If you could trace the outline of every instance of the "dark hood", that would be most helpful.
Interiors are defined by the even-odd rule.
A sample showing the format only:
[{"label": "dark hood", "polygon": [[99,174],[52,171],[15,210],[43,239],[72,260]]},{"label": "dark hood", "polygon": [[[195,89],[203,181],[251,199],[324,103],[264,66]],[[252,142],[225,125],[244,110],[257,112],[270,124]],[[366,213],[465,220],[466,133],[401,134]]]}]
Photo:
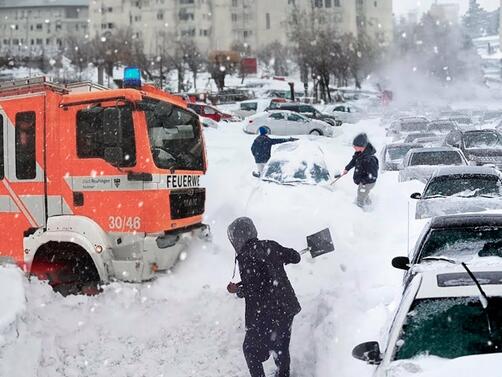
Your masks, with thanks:
[{"label": "dark hood", "polygon": [[241,217],[232,222],[228,227],[227,231],[228,237],[237,254],[241,254],[240,253],[243,247],[249,241],[257,238],[257,231],[255,226],[253,222],[250,218],[245,217]]}]

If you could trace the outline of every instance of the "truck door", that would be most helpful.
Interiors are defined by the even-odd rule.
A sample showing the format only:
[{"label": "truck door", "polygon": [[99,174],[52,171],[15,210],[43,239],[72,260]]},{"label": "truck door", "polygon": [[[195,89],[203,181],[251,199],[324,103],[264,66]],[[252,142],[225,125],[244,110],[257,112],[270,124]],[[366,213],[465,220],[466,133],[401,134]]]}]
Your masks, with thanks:
[{"label": "truck door", "polygon": [[67,150],[62,154],[70,156],[69,175],[65,178],[72,191],[71,205],[73,213],[90,218],[100,225],[105,231],[118,232],[131,232],[140,230],[142,224],[139,214],[141,208],[139,204],[143,198],[142,193],[145,183],[139,179],[131,180],[127,173],[124,169],[136,167],[136,151],[133,112],[131,106],[102,106],[97,104],[86,108],[75,110],[68,122],[73,124],[67,129],[68,139],[72,142],[65,146]]},{"label": "truck door", "polygon": [[5,176],[2,183],[8,193],[10,201],[14,203],[22,218],[19,222],[23,222],[26,229],[44,226],[46,221],[45,170],[44,154],[45,142],[45,97],[42,93],[29,97],[24,97],[20,99],[8,100],[2,103],[3,118],[6,138],[4,154],[6,158],[5,165]]}]

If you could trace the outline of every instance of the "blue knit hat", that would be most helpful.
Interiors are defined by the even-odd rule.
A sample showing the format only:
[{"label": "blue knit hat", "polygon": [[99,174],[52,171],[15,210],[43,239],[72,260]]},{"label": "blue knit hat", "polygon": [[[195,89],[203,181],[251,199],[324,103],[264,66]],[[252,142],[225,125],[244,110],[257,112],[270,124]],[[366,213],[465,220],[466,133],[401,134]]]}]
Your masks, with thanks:
[{"label": "blue knit hat", "polygon": [[264,135],[268,134],[268,130],[267,128],[262,126],[262,127],[259,128],[259,131],[260,135]]}]

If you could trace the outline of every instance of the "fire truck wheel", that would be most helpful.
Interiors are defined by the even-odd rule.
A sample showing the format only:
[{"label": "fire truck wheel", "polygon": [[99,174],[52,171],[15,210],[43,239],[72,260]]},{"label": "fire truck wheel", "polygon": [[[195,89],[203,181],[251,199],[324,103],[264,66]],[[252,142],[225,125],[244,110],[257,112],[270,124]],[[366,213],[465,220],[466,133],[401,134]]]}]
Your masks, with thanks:
[{"label": "fire truck wheel", "polygon": [[54,290],[64,295],[79,294],[95,294],[99,292],[100,288],[100,280],[98,272],[91,257],[84,249],[77,245],[71,243],[61,242],[50,242],[39,248],[35,255],[31,270],[31,275],[35,275],[41,280],[47,280]]}]

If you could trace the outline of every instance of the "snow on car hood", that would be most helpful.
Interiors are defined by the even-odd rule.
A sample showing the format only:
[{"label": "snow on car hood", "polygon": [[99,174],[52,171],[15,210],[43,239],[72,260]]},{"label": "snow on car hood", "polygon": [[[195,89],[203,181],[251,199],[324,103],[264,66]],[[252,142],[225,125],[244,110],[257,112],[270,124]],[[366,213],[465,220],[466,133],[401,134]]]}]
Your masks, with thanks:
[{"label": "snow on car hood", "polygon": [[262,175],[262,180],[275,182],[281,184],[307,184],[314,185],[330,181],[330,174],[327,168],[323,152],[316,143],[308,140],[302,140],[300,141],[283,144],[276,148],[273,152],[272,157],[267,164]]},{"label": "snow on car hood", "polygon": [[467,356],[454,359],[445,359],[433,356],[421,357],[411,360],[404,360],[391,363],[385,375],[387,377],[453,377],[494,376],[498,374],[493,372],[502,369],[502,353],[491,354]]}]

